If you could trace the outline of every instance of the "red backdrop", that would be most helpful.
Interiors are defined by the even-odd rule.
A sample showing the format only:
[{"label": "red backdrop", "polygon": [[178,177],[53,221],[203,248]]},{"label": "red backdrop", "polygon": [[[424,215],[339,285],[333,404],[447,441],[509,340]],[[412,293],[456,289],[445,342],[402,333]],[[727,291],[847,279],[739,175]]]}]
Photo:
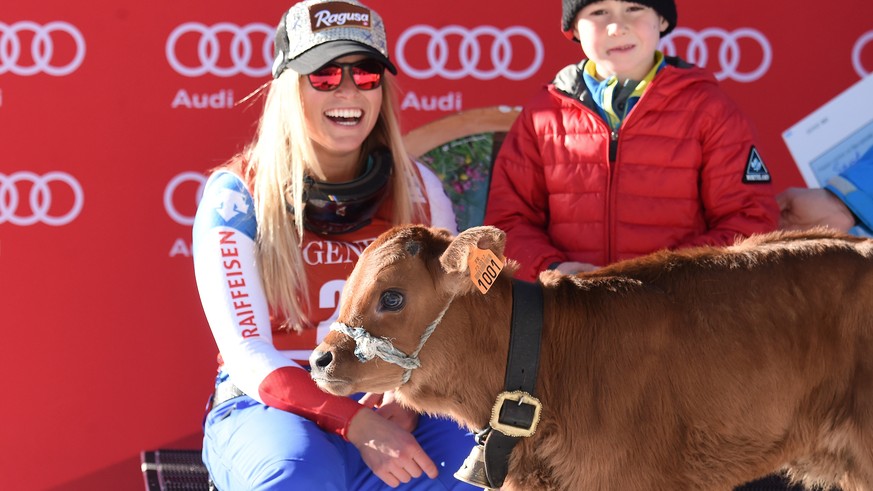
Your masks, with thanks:
[{"label": "red backdrop", "polygon": [[[198,0],[154,3],[125,0],[46,0],[39,2],[4,2],[0,14],[0,275],[4,340],[0,349],[0,373],[7,382],[0,414],[0,471],[4,489],[140,489],[142,484],[137,458],[140,449],[199,445],[201,415],[215,368],[215,347],[199,306],[190,257],[190,225],[202,172],[229,157],[249,139],[260,107],[236,102],[268,79],[273,28],[289,1]],[[761,136],[760,149],[779,189],[803,183],[782,141],[781,132],[873,70],[873,4],[868,0],[848,0],[835,9],[804,2],[678,0],[680,26],[665,49],[710,68],[753,120]],[[559,33],[559,1],[502,0],[415,2],[369,0],[387,22],[391,54],[401,72],[404,129],[408,130],[458,110],[495,105],[520,106],[561,67],[581,57],[580,49]],[[871,100],[860,110],[873,111]]]}]

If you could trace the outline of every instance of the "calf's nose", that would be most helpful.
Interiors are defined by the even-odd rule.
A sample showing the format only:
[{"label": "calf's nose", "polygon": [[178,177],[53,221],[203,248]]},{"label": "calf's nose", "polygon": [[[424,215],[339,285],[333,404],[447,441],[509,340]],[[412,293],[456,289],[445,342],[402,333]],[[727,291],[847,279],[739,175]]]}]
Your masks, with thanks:
[{"label": "calf's nose", "polygon": [[313,370],[324,370],[331,364],[333,360],[333,356],[330,351],[326,351],[314,350],[310,357],[310,365]]}]

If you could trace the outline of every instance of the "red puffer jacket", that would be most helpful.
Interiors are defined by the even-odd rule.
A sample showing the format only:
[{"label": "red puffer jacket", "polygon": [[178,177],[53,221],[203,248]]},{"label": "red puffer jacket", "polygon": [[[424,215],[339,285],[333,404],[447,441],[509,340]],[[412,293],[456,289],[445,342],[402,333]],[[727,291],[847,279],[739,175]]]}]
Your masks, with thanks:
[{"label": "red puffer jacket", "polygon": [[609,163],[611,131],[602,118],[572,95],[584,89],[579,65],[568,66],[526,106],[506,138],[494,165],[485,221],[508,232],[506,255],[522,263],[517,277],[530,280],[554,262],[579,261],[599,266],[666,248],[730,243],[737,237],[773,230],[777,226],[779,210],[767,170],[745,179],[752,163],[760,164],[750,123],[707,71],[695,67],[667,64],[659,73],[623,123],[614,143],[615,160]]}]

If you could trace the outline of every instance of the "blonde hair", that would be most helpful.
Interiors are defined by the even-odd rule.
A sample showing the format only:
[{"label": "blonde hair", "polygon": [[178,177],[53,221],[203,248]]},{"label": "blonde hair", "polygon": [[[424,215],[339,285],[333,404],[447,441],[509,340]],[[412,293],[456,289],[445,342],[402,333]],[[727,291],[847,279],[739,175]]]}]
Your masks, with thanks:
[{"label": "blonde hair", "polygon": [[[258,225],[256,257],[267,299],[275,315],[283,317],[283,326],[299,329],[309,320],[305,316],[307,285],[301,248],[304,234],[303,193],[307,162],[315,162],[315,153],[305,125],[301,87],[303,77],[288,69],[283,75],[269,83],[262,115],[253,141],[233,160],[245,162],[245,179],[252,187]],[[379,118],[362,146],[362,159],[378,147],[387,147],[392,155],[394,170],[391,183],[392,221],[396,224],[424,221],[425,216],[421,203],[414,199],[412,189],[421,189],[416,171],[403,143],[394,99],[397,90],[393,78],[385,72],[382,85],[383,95]]]}]

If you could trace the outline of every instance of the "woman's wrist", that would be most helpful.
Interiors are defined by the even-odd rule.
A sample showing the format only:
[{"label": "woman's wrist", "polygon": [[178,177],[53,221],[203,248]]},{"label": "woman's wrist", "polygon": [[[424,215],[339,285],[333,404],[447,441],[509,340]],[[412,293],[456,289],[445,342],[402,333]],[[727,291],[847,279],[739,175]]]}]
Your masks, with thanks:
[{"label": "woman's wrist", "polygon": [[350,419],[342,436],[348,441],[356,446],[365,438],[366,428],[370,426],[373,417],[380,417],[372,409],[362,405],[361,407]]}]

